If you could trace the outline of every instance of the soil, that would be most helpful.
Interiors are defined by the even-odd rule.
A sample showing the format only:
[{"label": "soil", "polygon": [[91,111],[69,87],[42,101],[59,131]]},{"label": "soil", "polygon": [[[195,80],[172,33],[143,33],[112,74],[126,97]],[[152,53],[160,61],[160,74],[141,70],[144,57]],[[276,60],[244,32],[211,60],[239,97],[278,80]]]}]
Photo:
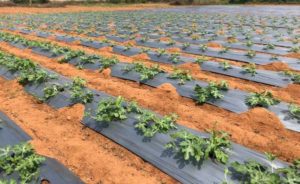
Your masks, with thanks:
[{"label": "soil", "polygon": [[[291,84],[284,88],[276,87],[259,83],[249,81],[241,79],[209,72],[201,71],[199,65],[192,63],[184,63],[186,64],[179,65],[178,68],[186,69],[189,70],[193,78],[206,81],[217,81],[226,80],[231,88],[238,89],[250,92],[261,92],[265,90],[270,90],[277,99],[283,100],[287,102],[296,103],[300,104],[300,94],[297,89],[300,85],[296,84]],[[46,39],[42,38],[32,35],[25,35],[17,33],[10,31],[5,31],[7,32],[20,35],[26,38],[31,40],[44,41],[50,41],[60,46],[69,47],[74,50],[82,50],[87,53],[94,54],[99,54],[104,56],[113,57],[117,57],[120,61],[125,62],[143,61],[145,65],[150,65],[157,64],[157,62],[152,62],[146,54],[142,54],[130,57],[124,56],[118,54],[112,53],[112,47],[105,47],[98,50],[77,45],[73,43],[67,43],[56,41],[54,37]],[[274,71],[282,71],[287,70],[286,64],[280,63],[274,63],[263,67],[270,69],[274,69]],[[164,70],[168,72],[172,72],[174,67],[168,64],[164,64],[160,63],[160,67]],[[241,63],[238,64],[242,67]],[[218,61],[223,61],[222,59]]]},{"label": "soil", "polygon": [[[22,51],[2,43],[0,46],[2,50],[16,55],[21,57],[28,58],[46,67],[71,78],[78,76],[87,80],[90,88],[100,90],[112,95],[116,96],[120,95],[124,97],[128,100],[134,100],[143,107],[147,108],[164,115],[176,112],[179,116],[179,123],[188,127],[202,131],[214,128],[215,123],[218,122],[216,129],[223,130],[231,134],[233,141],[253,149],[263,152],[271,152],[276,154],[282,159],[286,161],[291,161],[296,158],[300,158],[300,134],[285,129],[278,118],[272,113],[262,108],[256,108],[240,115],[206,104],[202,106],[198,106],[191,100],[179,96],[172,85],[166,84],[162,85],[157,89],[124,80],[114,78],[109,76],[109,68],[105,73],[92,72],[88,70],[80,70],[68,64],[58,64],[55,60],[40,56],[27,51]],[[293,149],[285,149],[288,147],[293,147]],[[31,110],[26,113],[31,113]],[[75,113],[78,115],[81,113]]]},{"label": "soil", "polygon": [[[134,184],[142,181],[146,184],[163,183],[178,183],[176,181],[153,166],[119,145],[99,134],[85,127],[80,123],[84,110],[84,106],[79,104],[57,110],[51,108],[47,105],[39,102],[32,96],[27,94],[16,80],[8,81],[0,78],[0,110],[5,113],[32,137],[32,144],[39,154],[55,158],[69,168],[87,184],[114,183]],[[198,106],[191,100],[180,96],[171,84],[164,84],[155,88],[116,78],[110,76],[110,68],[101,72],[86,70],[80,70],[69,64],[59,64],[56,59],[51,59],[32,53],[29,49],[22,50],[12,47],[5,43],[0,43],[0,49],[20,57],[29,59],[45,67],[70,78],[78,76],[87,80],[90,88],[100,90],[114,96],[120,95],[127,99],[136,101],[140,106],[147,108],[163,115],[174,113],[179,115],[178,123],[200,131],[204,131],[214,128],[228,132],[231,136],[231,140],[252,149],[262,152],[270,152],[276,155],[282,160],[290,162],[300,157],[300,134],[286,129],[284,127],[276,115],[263,108],[255,108],[245,113],[239,115],[208,104]],[[179,67],[190,70],[194,78],[204,80],[227,80],[232,88],[255,92],[268,89],[278,98],[286,101],[300,103],[299,85],[290,85],[286,88],[279,88],[201,71],[197,64],[184,64]],[[128,10],[158,7],[164,7],[168,5],[147,4],[143,6],[115,7],[78,7],[74,6],[65,8],[23,8],[17,7],[0,9],[0,13],[17,13],[21,12],[32,13],[46,13],[88,11],[107,11]],[[123,62],[132,62],[139,58],[148,65],[153,64],[144,54],[137,57],[129,57],[112,54],[110,47],[99,50],[87,48],[73,44],[68,44],[55,41],[51,39],[44,39],[28,35],[23,37],[37,40],[50,41],[62,46],[68,46],[73,49],[79,49],[91,54],[100,54],[104,56],[115,56]],[[276,71],[287,69],[285,64],[280,63],[264,66]],[[172,66],[163,63],[161,67],[168,72],[172,71]],[[209,46],[218,47],[220,45],[212,44]],[[239,63],[230,61],[235,64],[239,65]]]}]

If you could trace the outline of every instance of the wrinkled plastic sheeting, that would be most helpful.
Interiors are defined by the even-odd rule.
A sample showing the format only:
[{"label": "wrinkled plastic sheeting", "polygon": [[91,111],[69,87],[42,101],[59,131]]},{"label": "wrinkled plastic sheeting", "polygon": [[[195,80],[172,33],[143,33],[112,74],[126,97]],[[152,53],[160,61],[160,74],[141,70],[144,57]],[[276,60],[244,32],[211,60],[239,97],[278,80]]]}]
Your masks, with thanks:
[{"label": "wrinkled plastic sheeting", "polygon": [[19,49],[23,49],[21,50],[28,48],[27,46],[21,43],[15,42],[11,42],[13,43],[9,42],[10,45]]},{"label": "wrinkled plastic sheeting", "polygon": [[[134,71],[127,72],[123,70],[127,66],[133,66],[130,64],[123,63],[119,63],[111,67],[111,76],[129,80],[142,83],[148,85],[152,87],[157,87],[162,84],[169,83],[173,85],[181,96],[197,100],[195,96],[194,89],[197,84],[200,86],[205,87],[208,85],[206,82],[198,81],[188,81],[183,85],[179,85],[177,80],[172,79],[168,78],[168,74],[164,73],[160,73],[152,79],[145,81],[140,81],[140,74]],[[242,113],[248,111],[249,107],[245,104],[245,100],[248,94],[248,93],[238,90],[220,91],[225,96],[221,99],[214,100],[210,100],[206,103],[226,109],[232,112],[238,113]]]},{"label": "wrinkled plastic sheeting", "polygon": [[67,63],[71,64],[75,66],[79,66],[85,69],[96,70],[101,68],[102,66],[102,65],[99,60],[94,60],[94,63],[81,63],[80,58],[81,57],[77,57],[72,59]]},{"label": "wrinkled plastic sheeting", "polygon": [[63,35],[57,35],[56,38],[56,40],[61,41],[68,43],[69,43],[73,42],[79,39],[76,38],[71,36]]},{"label": "wrinkled plastic sheeting", "polygon": [[178,65],[182,64],[186,62],[191,62],[196,61],[192,58],[185,57],[183,56],[179,56],[178,55],[177,60],[176,62],[172,61],[172,58],[170,54],[166,54],[158,55],[158,53],[157,52],[149,51],[147,54],[149,57],[151,61],[153,61],[163,63],[169,64]]},{"label": "wrinkled plastic sheeting", "polygon": [[[193,183],[222,183],[224,180],[224,172],[225,166],[212,161],[213,160],[206,160],[201,163],[197,163],[189,161],[185,161],[182,156],[177,154],[172,151],[165,148],[165,144],[171,141],[170,134],[175,132],[171,130],[169,134],[162,134],[158,133],[151,139],[146,138],[137,130],[134,127],[137,121],[136,114],[133,113],[128,115],[127,119],[123,121],[115,121],[107,123],[103,122],[98,122],[89,117],[84,117],[82,123],[86,126],[114,141],[137,155],[158,168],[170,176],[185,184]],[[232,150],[228,152],[230,155],[228,164],[235,161],[242,162],[250,159],[255,160],[261,163],[269,165],[270,164],[263,154],[251,150],[242,146],[233,143]],[[95,111],[97,108],[98,101],[109,96],[105,95],[101,95],[98,100],[94,100],[92,104],[87,104],[84,111],[91,114],[91,116],[95,116]],[[182,126],[178,125],[178,131],[185,130],[202,137],[208,137],[208,134],[195,131]],[[277,160],[273,163],[278,167],[283,167],[287,164]],[[229,178],[230,182],[237,183],[233,178]]]},{"label": "wrinkled plastic sheeting", "polygon": [[135,55],[140,54],[142,50],[138,48],[129,48],[127,49],[126,47],[122,46],[114,46],[113,48],[113,52],[127,56],[131,56]]},{"label": "wrinkled plastic sheeting", "polygon": [[72,100],[71,97],[71,92],[66,87],[72,84],[72,81],[69,79],[52,71],[45,69],[50,75],[54,75],[58,77],[55,79],[48,80],[47,82],[39,83],[32,83],[25,85],[25,91],[34,96],[40,99],[43,99],[44,95],[44,88],[53,84],[57,84],[63,87],[65,87],[64,90],[63,92],[59,92],[56,96],[54,96],[44,102],[56,109],[63,108],[61,107],[71,106],[79,102],[75,101],[77,100]]},{"label": "wrinkled plastic sheeting", "polygon": [[44,32],[36,32],[36,36],[43,38],[48,38],[50,35],[50,33]]},{"label": "wrinkled plastic sheeting", "polygon": [[55,58],[60,56],[64,54],[56,54],[48,50],[42,48],[36,47],[31,49],[33,53],[44,56],[50,58]]},{"label": "wrinkled plastic sheeting", "polygon": [[105,47],[106,47],[110,46],[106,43],[101,42],[97,41],[91,41],[81,40],[81,45],[88,47],[95,48],[95,49],[99,49]]},{"label": "wrinkled plastic sheeting", "polygon": [[6,79],[7,80],[11,80],[16,79],[19,74],[19,72],[17,71],[13,72],[15,71],[11,71],[9,70],[4,66],[0,65],[0,76]]},{"label": "wrinkled plastic sheeting", "polygon": [[242,67],[234,66],[230,66],[232,67],[226,70],[224,69],[220,66],[220,63],[209,61],[211,62],[203,62],[201,65],[201,69],[205,71],[208,71],[233,77],[239,78],[261,83],[280,87],[285,87],[290,84],[292,83],[291,79],[288,77],[278,72],[269,71],[265,70],[256,70],[257,74],[256,73],[253,77],[251,73],[246,73]]},{"label": "wrinkled plastic sheeting", "polygon": [[272,112],[274,112],[281,121],[286,128],[297,132],[300,132],[300,119],[298,119],[292,116],[289,111],[289,104],[288,104],[284,102],[280,102],[279,104],[271,106],[267,109],[270,110]]},{"label": "wrinkled plastic sheeting", "polygon": [[131,40],[128,38],[123,38],[119,36],[115,35],[105,35],[105,36],[107,39],[119,42],[125,42]]},{"label": "wrinkled plastic sheeting", "polygon": [[8,117],[2,112],[0,110],[0,147],[5,147],[9,145],[14,145],[24,142],[28,141],[32,138],[28,135],[18,126]]},{"label": "wrinkled plastic sheeting", "polygon": [[199,49],[200,48],[195,46],[191,46],[189,47],[181,50],[183,52],[191,54],[202,55],[211,57],[215,57],[219,58],[232,60],[250,63],[253,63],[261,65],[266,65],[275,62],[274,60],[271,60],[269,55],[262,54],[258,52],[254,58],[250,58],[244,55],[246,54],[245,52],[241,52],[233,51],[230,50],[225,53],[220,53],[221,50],[219,49],[215,49],[209,48],[205,51],[204,52]]}]

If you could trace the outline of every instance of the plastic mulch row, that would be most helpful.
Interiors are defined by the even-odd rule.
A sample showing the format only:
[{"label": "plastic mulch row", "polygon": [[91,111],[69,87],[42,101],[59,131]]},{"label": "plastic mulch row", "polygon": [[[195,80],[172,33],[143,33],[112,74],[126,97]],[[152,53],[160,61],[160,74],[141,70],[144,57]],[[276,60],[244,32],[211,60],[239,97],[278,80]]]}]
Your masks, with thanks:
[{"label": "plastic mulch row", "polygon": [[248,80],[270,85],[281,87],[285,87],[293,82],[289,79],[291,78],[283,75],[285,74],[281,74],[278,72],[263,70],[256,70],[257,73],[253,76],[250,74],[245,72],[243,68],[242,67],[234,66],[230,66],[230,68],[226,70],[222,68],[218,62],[214,62],[210,61],[208,62],[203,62],[201,65],[201,70],[208,71],[216,73],[234,77]]},{"label": "plastic mulch row", "polygon": [[[56,160],[45,156],[46,160],[40,167],[40,172],[37,183],[41,183],[44,181],[48,181],[49,183],[70,184],[70,183],[75,184],[84,184],[81,180],[65,167]],[[0,147],[3,148],[8,146],[12,146],[20,143],[29,141],[32,138],[29,136],[9,118],[5,114],[0,111]],[[16,172],[10,175],[6,175],[3,171],[0,171],[0,179],[13,179],[19,183],[21,182]],[[32,184],[37,182],[31,182]]]},{"label": "plastic mulch row", "polygon": [[[165,83],[171,83],[177,90],[179,94],[187,98],[196,99],[194,95],[194,88],[197,84],[203,87],[207,85],[207,83],[200,81],[190,81],[183,85],[179,85],[177,80],[172,79],[168,78],[168,75],[164,73],[159,74],[153,79],[146,81],[141,81],[139,73],[133,71],[127,72],[123,70],[126,66],[130,66],[130,64],[123,63],[119,63],[111,67],[111,76],[129,80],[130,80],[142,83],[150,86],[155,87]],[[209,101],[208,103],[228,110],[237,113],[242,113],[248,111],[248,106],[244,102],[248,94],[238,90],[230,90],[226,92],[223,92],[224,98],[214,101]]]},{"label": "plastic mulch row", "polygon": [[[248,94],[242,91],[236,90],[230,90],[226,92],[224,92],[224,98],[220,100],[213,101],[209,101],[208,103],[228,110],[236,113],[240,113],[248,111],[249,107],[245,104],[245,100],[248,95]],[[161,77],[163,78],[157,78],[146,82],[144,83],[151,86],[151,82],[155,81],[155,80],[160,82],[165,81],[164,83],[173,83],[177,90],[180,94],[181,95],[188,98],[196,99],[196,98],[193,94],[193,90],[196,84],[193,84],[193,82],[188,82],[184,85],[177,85],[177,83],[170,79],[165,76]],[[132,71],[128,73],[124,73],[123,70],[126,64],[124,63],[119,63],[111,67],[112,71],[111,75],[115,77],[136,81],[143,83],[144,82],[139,80],[139,74],[136,73]],[[53,103],[49,102],[48,101],[49,105],[53,105],[54,108],[58,108],[62,106],[68,104],[57,103],[57,99],[56,101],[55,99]],[[91,69],[96,69],[97,65],[93,64],[89,64]],[[286,109],[280,111],[284,114],[288,114],[288,109],[286,106]],[[287,121],[283,121],[282,123],[288,125]],[[297,131],[297,127],[292,129],[293,130]],[[258,77],[254,79],[260,80],[262,80]],[[152,85],[153,87],[157,87],[157,85]],[[67,102],[71,104],[72,106],[72,102]],[[42,89],[42,87],[41,87],[37,89]],[[201,85],[206,85],[205,83]],[[162,83],[158,84],[158,85],[162,84]],[[65,96],[68,97],[68,95]],[[131,76],[133,75],[134,77]]]},{"label": "plastic mulch row", "polygon": [[[168,134],[164,134],[158,133],[150,139],[145,138],[139,131],[134,128],[137,121],[135,113],[130,113],[125,121],[115,121],[108,123],[102,122],[98,122],[92,118],[88,117],[84,117],[82,123],[86,126],[105,136],[126,148],[177,180],[182,183],[188,184],[193,183],[221,183],[224,179],[224,172],[225,166],[217,163],[209,159],[202,162],[185,161],[182,156],[173,152],[165,148],[165,144],[172,140],[169,135],[174,132],[172,131]],[[267,160],[264,155],[239,145],[233,143],[232,150],[228,151],[230,155],[228,164],[235,161],[242,162],[246,161],[249,159],[253,159],[261,163],[269,165]],[[86,105],[85,112],[91,114],[91,116],[95,116],[98,102],[102,99],[109,97],[108,95],[102,94],[91,103]],[[185,130],[194,134],[195,135],[203,137],[208,137],[208,134],[195,131],[179,125],[177,131]],[[278,167],[284,167],[286,164],[277,160],[273,163]],[[229,180],[233,183],[237,183],[234,177],[230,177]],[[229,165],[229,169],[233,171]]]}]

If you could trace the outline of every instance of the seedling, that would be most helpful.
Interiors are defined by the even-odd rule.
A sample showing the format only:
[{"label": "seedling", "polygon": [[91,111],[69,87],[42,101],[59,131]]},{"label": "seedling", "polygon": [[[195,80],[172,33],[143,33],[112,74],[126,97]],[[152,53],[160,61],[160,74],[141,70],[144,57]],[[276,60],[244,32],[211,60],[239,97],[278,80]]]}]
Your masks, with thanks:
[{"label": "seedling", "polygon": [[207,45],[203,44],[200,44],[199,47],[200,51],[204,52],[208,49]]},{"label": "seedling", "polygon": [[229,47],[225,47],[223,48],[218,52],[221,54],[227,53],[229,51]]},{"label": "seedling", "polygon": [[89,103],[93,100],[93,95],[91,91],[86,89],[85,84],[86,86],[86,82],[85,80],[78,77],[74,78],[74,79],[70,88],[71,92],[71,100],[74,101],[79,102],[84,104]]},{"label": "seedling", "polygon": [[287,76],[291,77],[292,81],[296,84],[300,84],[300,74],[290,71],[286,70],[288,71],[284,71],[284,74]]},{"label": "seedling", "polygon": [[177,63],[180,62],[180,54],[178,53],[172,53],[170,57],[170,59],[173,63]]},{"label": "seedling", "polygon": [[23,144],[19,144],[12,147],[9,146],[4,148],[0,148],[0,170],[4,172],[6,173],[4,174],[10,175],[14,173],[17,173],[20,178],[22,184],[23,183],[30,183],[37,179],[39,174],[39,168],[41,164],[45,161],[45,158],[41,157],[42,156],[37,155],[30,144],[25,143]]},{"label": "seedling", "polygon": [[247,48],[248,47],[252,47],[254,43],[250,40],[249,39],[246,43]]},{"label": "seedling", "polygon": [[256,75],[257,73],[256,68],[256,64],[255,63],[251,63],[247,65],[245,65],[243,66],[245,74],[246,73],[252,74],[251,75],[252,77]]},{"label": "seedling", "polygon": [[300,47],[296,46],[294,47],[292,47],[289,52],[299,53],[298,52],[300,51]]},{"label": "seedling", "polygon": [[103,57],[98,61],[101,63],[101,67],[99,71],[101,72],[105,69],[110,67],[120,62],[119,61],[117,58],[113,57],[109,58],[107,57]]},{"label": "seedling", "polygon": [[157,53],[157,57],[161,57],[162,55],[166,54],[166,50],[164,49],[158,49],[156,55]]},{"label": "seedling", "polygon": [[64,63],[68,62],[73,59],[77,57],[85,55],[84,51],[70,51],[66,53],[63,58],[59,60],[59,63]]},{"label": "seedling", "polygon": [[232,68],[232,66],[228,63],[230,62],[225,61],[220,63],[219,62],[220,68],[221,66],[223,70],[227,71],[227,70]]},{"label": "seedling", "polygon": [[253,50],[248,50],[246,54],[247,57],[251,59],[255,57],[256,56],[256,52]]},{"label": "seedling", "polygon": [[273,168],[272,167],[271,171],[269,167],[257,162],[258,161],[250,160],[244,163],[235,162],[231,163],[231,167],[235,170],[232,173],[238,174],[241,177],[235,178],[238,180],[243,183],[247,183],[251,184],[262,183],[283,184],[295,184],[299,182],[300,180],[300,160],[298,159],[299,160],[295,160],[293,164],[286,167],[277,169]]},{"label": "seedling", "polygon": [[190,47],[191,44],[189,43],[183,43],[182,48],[184,50]]},{"label": "seedling", "polygon": [[96,121],[103,122],[109,122],[114,121],[123,120],[127,119],[127,111],[125,107],[123,106],[124,100],[121,96],[119,96],[115,99],[111,99],[111,98],[100,101],[96,110],[96,115],[92,118],[95,119]]},{"label": "seedling", "polygon": [[147,111],[143,111],[142,114],[137,117],[138,121],[137,120],[137,124],[135,124],[135,128],[142,132],[145,137],[152,137],[157,133],[164,133],[164,134],[173,129],[176,129],[175,121],[177,120],[178,116],[175,114],[173,114],[165,116],[162,118],[157,117],[156,115],[151,112]]},{"label": "seedling", "polygon": [[184,160],[194,160],[198,162],[205,160],[209,158],[214,159],[219,162],[223,164],[227,163],[229,155],[224,150],[230,148],[231,144],[228,138],[228,134],[224,132],[218,131],[210,131],[211,135],[209,138],[205,138],[197,136],[184,130],[171,134],[173,140],[166,144],[166,148],[171,149],[175,151],[179,154],[183,155]]},{"label": "seedling", "polygon": [[51,84],[51,85],[44,88],[43,91],[44,95],[43,100],[48,100],[53,97],[54,97],[61,92],[65,91],[64,90],[64,87],[59,84]]},{"label": "seedling", "polygon": [[247,104],[252,107],[257,107],[255,106],[264,107],[266,108],[272,105],[275,105],[279,103],[280,101],[274,98],[271,92],[267,91],[263,91],[265,92],[257,93],[251,93],[246,99],[246,104]]},{"label": "seedling", "polygon": [[226,81],[222,81],[218,84],[214,82],[210,82],[207,87],[202,87],[198,85],[197,84],[194,90],[196,94],[197,100],[196,100],[198,104],[203,104],[209,100],[212,100],[221,99],[224,97],[221,93],[221,91],[227,91],[229,87],[227,82]]},{"label": "seedling", "polygon": [[140,73],[140,80],[142,81],[146,81],[150,79],[152,79],[158,74],[162,72],[164,72],[163,71],[159,69],[159,65],[155,65],[150,67],[148,67],[141,63],[133,63],[133,65],[129,65],[123,69],[125,72],[129,72],[133,70],[136,72]]},{"label": "seedling", "polygon": [[295,118],[300,120],[300,106],[295,104],[290,104],[289,107],[289,111],[291,115]]},{"label": "seedling", "polygon": [[198,57],[195,62],[195,63],[200,64],[201,64],[206,61],[208,61],[206,59]]},{"label": "seedling", "polygon": [[174,73],[172,73],[167,77],[173,79],[178,79],[179,81],[178,85],[179,83],[179,85],[183,85],[187,82],[185,81],[191,81],[193,80],[192,76],[188,73],[190,72],[186,70],[180,70],[182,69],[175,68],[173,72]]},{"label": "seedling", "polygon": [[18,79],[19,83],[21,83],[23,85],[30,83],[41,83],[47,81],[47,80],[56,78],[56,76],[48,74],[45,70],[39,69],[35,69],[33,70],[27,70],[21,71],[20,75]]},{"label": "seedling", "polygon": [[267,46],[262,49],[264,50],[268,50],[275,49],[275,46],[272,44],[269,43],[266,45]]}]

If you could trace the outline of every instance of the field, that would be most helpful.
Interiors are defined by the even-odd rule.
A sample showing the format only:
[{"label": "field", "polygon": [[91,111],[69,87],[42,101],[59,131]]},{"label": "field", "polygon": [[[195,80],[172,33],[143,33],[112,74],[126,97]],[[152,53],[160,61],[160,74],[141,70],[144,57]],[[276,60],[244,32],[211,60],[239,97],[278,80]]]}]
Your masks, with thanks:
[{"label": "field", "polygon": [[[173,7],[152,4],[143,6],[99,7],[75,7],[47,9],[31,8],[0,8],[0,118],[4,124],[0,129],[0,183],[6,183],[14,172],[21,173],[19,179],[15,174],[12,178],[27,183],[31,179],[52,183],[86,183],[90,184],[111,183],[249,183],[300,183],[300,6],[209,6]],[[25,158],[12,159],[18,150],[26,150],[32,154],[32,165],[15,166]],[[24,180],[21,169],[34,166],[33,175]],[[55,170],[50,158],[57,159],[60,170]],[[8,144],[15,147],[4,149]],[[38,154],[47,158],[45,162]],[[31,144],[20,145],[24,141]]]}]

